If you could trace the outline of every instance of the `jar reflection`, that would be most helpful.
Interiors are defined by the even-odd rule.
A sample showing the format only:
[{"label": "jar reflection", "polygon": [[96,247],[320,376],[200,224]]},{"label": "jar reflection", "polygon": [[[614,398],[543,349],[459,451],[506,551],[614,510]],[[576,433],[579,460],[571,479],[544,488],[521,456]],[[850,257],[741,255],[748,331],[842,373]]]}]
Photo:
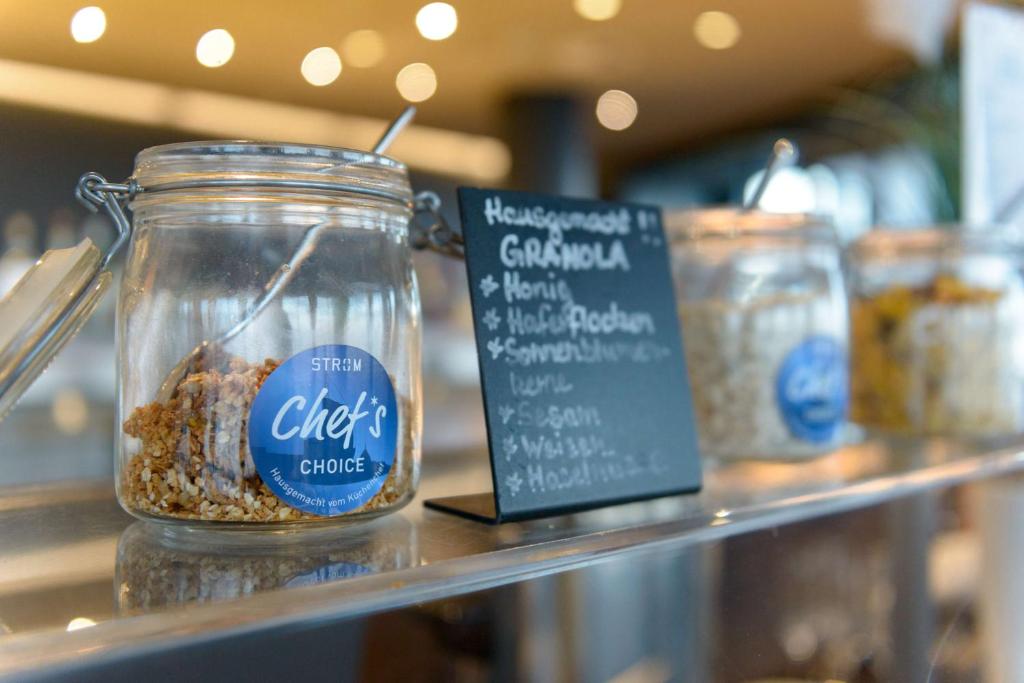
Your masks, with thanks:
[{"label": "jar reflection", "polygon": [[228,536],[222,532],[181,531],[137,521],[126,529],[119,539],[114,584],[117,612],[122,615],[142,613],[161,608],[234,599],[280,588],[320,584],[418,565],[420,561],[415,529],[405,517],[391,516],[366,524],[320,534],[309,532],[300,535],[253,532]]}]

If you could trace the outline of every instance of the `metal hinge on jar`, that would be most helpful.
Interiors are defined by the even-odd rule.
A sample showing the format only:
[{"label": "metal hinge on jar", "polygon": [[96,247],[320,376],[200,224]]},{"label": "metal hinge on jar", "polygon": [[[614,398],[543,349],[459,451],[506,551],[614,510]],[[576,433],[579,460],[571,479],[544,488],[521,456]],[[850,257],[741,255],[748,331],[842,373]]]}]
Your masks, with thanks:
[{"label": "metal hinge on jar", "polygon": [[81,178],[75,194],[94,211],[103,206],[116,224],[118,236],[103,252],[87,237],[72,247],[48,250],[16,283],[9,296],[0,297],[0,316],[6,326],[0,337],[0,420],[4,417],[24,392],[48,365],[60,350],[83,326],[110,285],[112,277],[107,264],[129,239],[131,226],[122,206],[122,197],[130,197],[133,191],[132,184],[110,184],[101,175],[89,173]]},{"label": "metal hinge on jar", "polygon": [[430,250],[451,257],[464,259],[464,240],[462,235],[451,227],[440,211],[442,202],[439,196],[431,191],[424,191],[417,194],[414,199],[414,213],[409,229],[409,243],[416,250]]},{"label": "metal hinge on jar", "polygon": [[131,234],[131,223],[126,214],[124,205],[131,201],[140,189],[134,178],[122,183],[110,183],[99,173],[91,172],[85,174],[79,179],[75,192],[76,198],[87,208],[94,213],[103,207],[113,221],[118,231],[118,236],[105,253],[100,268],[105,268],[111,259],[129,239]]}]

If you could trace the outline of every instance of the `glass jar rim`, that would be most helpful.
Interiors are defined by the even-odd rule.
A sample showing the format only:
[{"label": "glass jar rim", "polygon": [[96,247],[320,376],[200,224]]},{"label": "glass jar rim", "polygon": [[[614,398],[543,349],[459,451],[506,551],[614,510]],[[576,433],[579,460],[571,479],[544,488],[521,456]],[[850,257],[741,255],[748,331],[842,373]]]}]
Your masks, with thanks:
[{"label": "glass jar rim", "polygon": [[171,191],[254,189],[276,191],[363,195],[409,206],[413,200],[407,166],[401,162],[372,152],[312,144],[237,140],[220,140],[172,143],[143,149],[136,157],[132,178],[138,194]]},{"label": "glass jar rim", "polygon": [[710,238],[722,239],[771,236],[776,235],[799,236],[807,234],[820,234],[824,229],[834,238],[830,220],[823,216],[807,213],[778,213],[744,209],[736,206],[719,206],[664,211],[664,221],[666,233],[671,241],[693,241]]},{"label": "glass jar rim", "polygon": [[941,224],[933,226],[906,228],[879,226],[857,239],[850,248],[854,256],[895,256],[903,254],[937,254],[948,251],[963,250],[978,252],[1001,251],[1008,249],[1019,250],[1024,249],[1024,230],[1010,226],[992,225],[987,226],[956,224]]},{"label": "glass jar rim", "polygon": [[228,140],[204,140],[180,142],[157,145],[142,149],[136,156],[136,165],[149,158],[159,156],[176,156],[200,154],[243,155],[273,155],[285,157],[306,157],[328,159],[334,164],[360,162],[373,162],[405,170],[405,164],[387,156],[364,150],[305,143],[232,139]]}]

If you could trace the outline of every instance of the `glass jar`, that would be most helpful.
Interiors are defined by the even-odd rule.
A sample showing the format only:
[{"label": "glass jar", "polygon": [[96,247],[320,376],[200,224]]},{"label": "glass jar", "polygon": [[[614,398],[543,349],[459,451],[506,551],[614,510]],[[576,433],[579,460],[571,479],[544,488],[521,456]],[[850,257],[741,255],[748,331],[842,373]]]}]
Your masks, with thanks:
[{"label": "glass jar", "polygon": [[313,524],[374,516],[403,507],[415,494],[419,472],[421,420],[420,390],[420,307],[407,236],[413,200],[405,166],[372,153],[322,147],[238,142],[198,142],[153,147],[138,154],[130,192],[134,224],[117,310],[119,362],[119,434],[116,465],[118,500],[127,511],[142,518],[246,525]]},{"label": "glass jar", "polygon": [[666,213],[665,222],[671,242],[671,256],[681,326],[702,454],[721,459],[800,459],[828,452],[843,443],[848,403],[848,312],[839,245],[832,227],[824,221],[803,215],[768,214],[724,208]]},{"label": "glass jar", "polygon": [[852,418],[865,426],[895,433],[946,435],[1004,435],[1019,432],[1024,426],[1024,288],[1020,274],[1022,243],[1019,235],[1008,230],[972,230],[952,227],[916,230],[874,230],[854,244],[850,251],[850,275],[852,299]]}]

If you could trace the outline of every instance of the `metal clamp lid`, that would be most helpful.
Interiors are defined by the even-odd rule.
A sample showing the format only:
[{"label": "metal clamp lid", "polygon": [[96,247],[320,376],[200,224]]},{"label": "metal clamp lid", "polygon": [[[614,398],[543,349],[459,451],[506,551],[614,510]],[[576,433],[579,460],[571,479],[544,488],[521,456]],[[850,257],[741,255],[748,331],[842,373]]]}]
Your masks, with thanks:
[{"label": "metal clamp lid", "polygon": [[108,267],[111,260],[130,238],[131,226],[121,201],[134,195],[134,183],[112,184],[97,173],[87,173],[80,179],[76,189],[77,198],[93,212],[103,207],[116,224],[117,236],[103,252],[87,237],[74,247],[46,251],[0,301],[0,316],[6,323],[0,334],[0,418],[6,415],[25,391],[90,317],[112,280]]},{"label": "metal clamp lid", "polygon": [[463,236],[449,225],[441,211],[441,199],[435,192],[425,191],[417,194],[414,200],[414,216],[410,223],[409,238],[410,245],[416,250],[430,250],[452,258],[465,259]]},{"label": "metal clamp lid", "polygon": [[65,344],[77,333],[88,319],[109,286],[112,278],[105,265],[113,251],[104,254],[86,237],[75,247],[47,251],[19,280],[0,302],[0,317],[5,323],[0,332],[0,420],[4,417]]},{"label": "metal clamp lid", "polygon": [[102,207],[112,219],[118,232],[117,237],[107,250],[100,265],[101,269],[105,269],[111,259],[131,237],[131,223],[126,214],[122,202],[128,202],[138,193],[139,187],[134,180],[130,179],[124,183],[110,183],[101,175],[95,172],[89,172],[80,177],[76,187],[75,196],[86,208],[95,213]]}]

